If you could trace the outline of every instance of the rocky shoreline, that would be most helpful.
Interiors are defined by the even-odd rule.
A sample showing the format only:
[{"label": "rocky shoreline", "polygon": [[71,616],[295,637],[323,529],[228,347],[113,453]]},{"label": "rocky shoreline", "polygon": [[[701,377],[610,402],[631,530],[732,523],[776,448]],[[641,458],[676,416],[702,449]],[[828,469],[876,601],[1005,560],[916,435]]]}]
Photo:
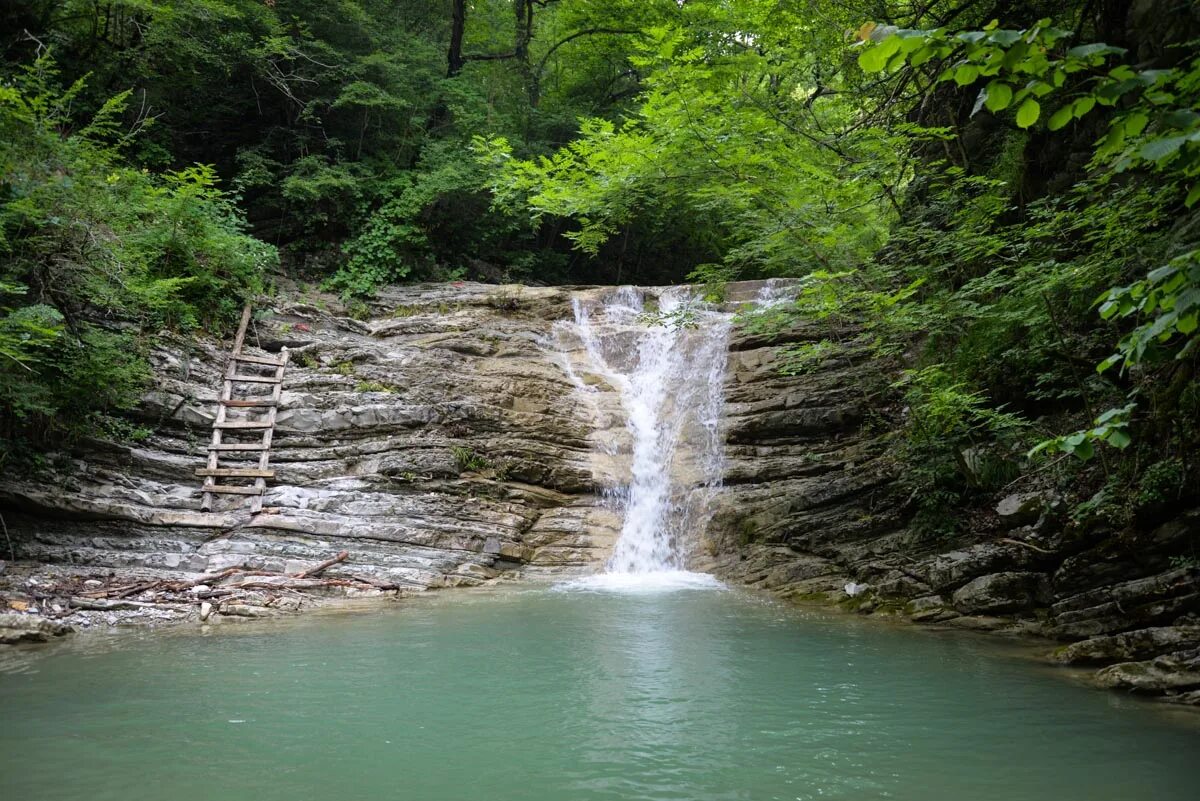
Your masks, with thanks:
[{"label": "rocky shoreline", "polygon": [[[0,577],[0,645],[30,645],[50,642],[70,634],[117,630],[156,630],[293,619],[304,613],[342,609],[379,610],[379,606],[415,596],[413,591],[357,585],[353,581],[321,579],[244,570],[209,576],[128,569],[102,571],[28,562],[5,564]],[[878,598],[867,586],[849,588],[802,596],[774,590],[769,592],[787,602],[935,630],[998,635],[1027,642],[1043,663],[1072,668],[1071,679],[1085,674],[1087,682],[1099,688],[1126,692],[1149,699],[1200,708],[1200,690],[1196,689],[1195,660],[1200,647],[1200,625],[1158,626],[1078,640],[1062,646],[1034,619],[1011,616],[957,614],[951,606],[917,601],[901,605]],[[520,582],[520,575],[510,574],[487,584]]]},{"label": "rocky shoreline", "polygon": [[286,617],[307,611],[359,600],[396,600],[412,593],[395,588],[379,587],[353,580],[320,578],[317,574],[296,575],[232,569],[213,574],[190,574],[142,569],[113,569],[105,571],[50,564],[23,562],[5,564],[0,580],[0,645],[47,642],[75,631],[131,626],[152,628],[185,624],[216,624],[227,621]]},{"label": "rocky shoreline", "polygon": [[[556,322],[571,317],[573,300],[609,291],[605,288],[505,287],[469,283],[392,289],[353,318],[330,297],[292,288],[259,315],[248,341],[263,354],[291,351],[272,456],[277,475],[268,489],[263,513],[252,517],[234,497],[209,514],[201,513],[195,468],[202,465],[227,346],[211,341],[166,343],[153,354],[157,376],[134,420],[149,433],[135,443],[84,443],[25,474],[0,476],[0,507],[16,557],[0,575],[0,603],[23,624],[34,607],[47,621],[26,624],[28,638],[54,637],[59,621],[96,626],[197,621],[206,602],[218,620],[287,614],[347,597],[384,597],[440,588],[479,586],[536,571],[585,572],[597,569],[610,552],[621,523],[604,495],[629,448],[608,387],[600,376],[578,376],[596,392],[585,404],[548,345]],[[1023,485],[1002,493],[957,534],[933,537],[913,526],[912,499],[899,478],[880,392],[897,368],[846,352],[813,370],[786,376],[778,369],[786,350],[832,333],[814,325],[771,338],[741,326],[732,335],[725,383],[723,488],[695,545],[692,568],[791,600],[831,604],[856,613],[904,617],[922,625],[1049,638],[1056,662],[1094,670],[1099,684],[1180,703],[1200,704],[1200,566],[1186,557],[1200,546],[1200,509],[1177,510],[1133,532],[1070,514],[1071,503],[1038,486]],[[730,311],[754,297],[762,284],[731,284],[726,301]],[[314,578],[299,576],[344,551],[349,555]]]}]

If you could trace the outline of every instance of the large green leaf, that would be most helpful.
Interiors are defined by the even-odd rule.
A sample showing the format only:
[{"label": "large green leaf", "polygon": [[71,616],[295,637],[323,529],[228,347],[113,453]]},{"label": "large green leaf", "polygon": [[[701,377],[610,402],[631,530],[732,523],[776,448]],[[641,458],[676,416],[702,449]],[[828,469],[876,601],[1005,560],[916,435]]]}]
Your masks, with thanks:
[{"label": "large green leaf", "polygon": [[1028,128],[1036,122],[1040,115],[1040,104],[1034,99],[1030,97],[1023,102],[1018,109],[1016,117],[1017,125],[1022,128]]}]

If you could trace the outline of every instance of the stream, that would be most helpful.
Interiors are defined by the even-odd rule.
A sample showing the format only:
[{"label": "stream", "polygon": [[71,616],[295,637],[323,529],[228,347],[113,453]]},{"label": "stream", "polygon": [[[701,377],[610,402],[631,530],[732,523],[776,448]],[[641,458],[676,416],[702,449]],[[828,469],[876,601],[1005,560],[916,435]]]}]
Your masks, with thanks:
[{"label": "stream", "polygon": [[929,632],[790,607],[757,595],[676,581],[642,581],[614,590],[581,585],[441,594],[370,614],[321,614],[287,623],[227,625],[209,631],[87,636],[52,646],[52,653],[12,652],[0,677],[0,797],[30,801],[159,797],[178,801],[385,798],[449,801],[808,799],[927,801],[1194,801],[1200,749],[1200,727],[1175,720],[1162,709],[1076,685],[1030,659],[1026,652],[988,638]]}]

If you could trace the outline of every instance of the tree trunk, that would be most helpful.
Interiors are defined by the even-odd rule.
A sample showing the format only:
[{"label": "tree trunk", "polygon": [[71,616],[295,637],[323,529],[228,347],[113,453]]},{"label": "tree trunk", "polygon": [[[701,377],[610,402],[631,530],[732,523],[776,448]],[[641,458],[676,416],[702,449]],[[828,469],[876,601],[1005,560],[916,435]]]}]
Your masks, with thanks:
[{"label": "tree trunk", "polygon": [[465,62],[462,53],[462,49],[466,18],[466,0],[452,0],[452,23],[447,62],[447,77],[452,78],[460,73]]}]

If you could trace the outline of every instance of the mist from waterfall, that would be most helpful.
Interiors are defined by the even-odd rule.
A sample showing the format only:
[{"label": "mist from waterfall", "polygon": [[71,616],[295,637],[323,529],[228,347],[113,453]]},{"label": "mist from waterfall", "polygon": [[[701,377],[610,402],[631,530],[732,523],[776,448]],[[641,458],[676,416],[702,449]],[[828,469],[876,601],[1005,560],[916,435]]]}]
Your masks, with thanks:
[{"label": "mist from waterfall", "polygon": [[594,404],[600,419],[602,395],[617,396],[626,436],[603,438],[597,445],[623,469],[607,492],[623,518],[619,539],[607,566],[606,582],[610,585],[640,585],[648,575],[690,583],[717,584],[711,577],[685,572],[687,558],[706,519],[710,499],[720,486],[724,465],[724,449],[720,423],[732,315],[700,302],[688,288],[668,288],[656,297],[634,287],[622,287],[599,299],[575,299],[573,321],[562,323],[559,338],[570,343],[561,350],[564,366],[580,394]]}]

